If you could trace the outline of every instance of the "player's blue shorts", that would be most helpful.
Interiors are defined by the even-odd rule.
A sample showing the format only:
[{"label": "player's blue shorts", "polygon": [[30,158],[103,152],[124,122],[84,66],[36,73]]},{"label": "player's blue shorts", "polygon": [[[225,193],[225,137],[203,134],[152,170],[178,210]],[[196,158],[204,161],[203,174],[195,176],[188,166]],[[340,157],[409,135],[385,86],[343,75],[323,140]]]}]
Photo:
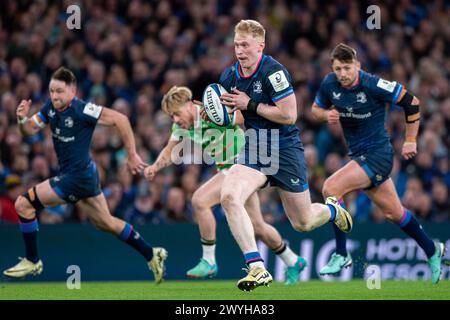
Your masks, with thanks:
[{"label": "player's blue shorts", "polygon": [[[241,161],[241,154],[239,157],[238,163],[249,167],[259,171],[266,175],[268,180],[265,186],[275,186],[290,192],[302,192],[308,190],[307,170],[304,155],[304,150],[301,144],[300,145],[277,150],[278,156],[270,158],[274,160],[267,166],[267,161],[258,157],[257,161],[251,161],[251,157],[248,156],[249,148],[247,144],[246,145],[242,152],[246,152],[246,156],[244,161]],[[271,169],[267,170],[268,167]]]},{"label": "player's blue shorts", "polygon": [[79,200],[99,195],[102,192],[100,184],[99,175],[94,163],[88,172],[81,174],[61,174],[50,179],[50,185],[58,196],[69,203],[75,203]]},{"label": "player's blue shorts", "polygon": [[389,178],[393,167],[393,161],[394,151],[390,145],[385,147],[379,148],[375,148],[367,152],[358,155],[351,158],[359,164],[369,177],[372,183],[367,189],[371,189],[380,185]]}]

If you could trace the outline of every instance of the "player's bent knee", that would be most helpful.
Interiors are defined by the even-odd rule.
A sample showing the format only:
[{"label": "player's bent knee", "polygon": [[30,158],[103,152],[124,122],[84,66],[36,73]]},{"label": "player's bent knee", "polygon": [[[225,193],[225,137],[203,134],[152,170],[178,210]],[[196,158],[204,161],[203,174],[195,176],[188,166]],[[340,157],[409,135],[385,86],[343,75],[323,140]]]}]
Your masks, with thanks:
[{"label": "player's bent knee", "polygon": [[31,204],[24,196],[20,195],[16,200],[14,204],[16,211],[19,215],[20,216],[24,218],[33,218],[35,210]]},{"label": "player's bent knee", "polygon": [[313,228],[313,226],[312,225],[308,223],[296,222],[297,223],[292,223],[293,228],[297,231],[302,232],[308,232],[312,230]]},{"label": "player's bent knee", "polygon": [[225,210],[229,210],[232,209],[238,205],[236,196],[232,193],[226,192],[221,194],[221,204]]},{"label": "player's bent knee", "polygon": [[22,196],[20,195],[16,200],[14,204],[16,210],[19,214],[28,208],[32,207],[31,206],[27,200]]},{"label": "player's bent knee", "polygon": [[203,199],[200,193],[196,191],[193,195],[191,200],[194,210],[198,211],[203,209],[207,207],[207,205],[205,199]]}]

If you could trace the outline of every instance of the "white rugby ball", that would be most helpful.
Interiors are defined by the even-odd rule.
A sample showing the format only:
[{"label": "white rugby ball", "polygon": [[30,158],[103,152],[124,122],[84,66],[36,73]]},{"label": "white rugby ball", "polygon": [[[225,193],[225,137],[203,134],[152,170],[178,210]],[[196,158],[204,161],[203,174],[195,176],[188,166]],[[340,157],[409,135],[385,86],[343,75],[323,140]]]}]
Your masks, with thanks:
[{"label": "white rugby ball", "polygon": [[229,115],[229,112],[232,108],[222,104],[220,98],[223,93],[227,93],[226,89],[222,85],[214,83],[207,86],[204,91],[203,96],[203,105],[206,112],[210,121],[219,126],[227,126],[234,123],[234,113]]}]

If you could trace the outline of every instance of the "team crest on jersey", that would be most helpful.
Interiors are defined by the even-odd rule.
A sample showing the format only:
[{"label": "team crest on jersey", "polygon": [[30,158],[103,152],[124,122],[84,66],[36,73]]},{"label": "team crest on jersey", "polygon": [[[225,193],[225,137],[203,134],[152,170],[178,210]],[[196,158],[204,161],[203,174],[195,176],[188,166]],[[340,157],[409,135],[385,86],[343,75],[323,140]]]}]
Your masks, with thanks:
[{"label": "team crest on jersey", "polygon": [[70,117],[69,117],[65,119],[65,126],[70,128],[73,127],[74,122],[72,118]]},{"label": "team crest on jersey", "polygon": [[51,118],[53,118],[55,114],[55,111],[53,110],[49,110],[48,112],[48,116]]},{"label": "team crest on jersey", "polygon": [[353,107],[347,107],[347,112],[352,113],[353,111]]},{"label": "team crest on jersey", "polygon": [[333,99],[338,100],[340,100],[341,94],[342,93],[337,93],[333,91],[332,93],[333,97]]},{"label": "team crest on jersey", "polygon": [[367,102],[367,98],[365,93],[363,92],[359,92],[357,95],[357,102],[360,103],[365,103]]},{"label": "team crest on jersey", "polygon": [[261,93],[262,91],[262,85],[260,81],[258,80],[257,82],[256,80],[253,84],[253,92],[257,93]]}]

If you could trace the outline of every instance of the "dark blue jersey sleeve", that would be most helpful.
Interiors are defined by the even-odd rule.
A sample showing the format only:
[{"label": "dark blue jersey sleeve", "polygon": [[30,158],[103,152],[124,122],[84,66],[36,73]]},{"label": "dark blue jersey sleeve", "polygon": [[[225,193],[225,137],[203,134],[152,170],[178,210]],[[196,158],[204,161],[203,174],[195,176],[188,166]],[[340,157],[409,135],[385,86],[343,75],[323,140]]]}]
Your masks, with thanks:
[{"label": "dark blue jersey sleeve", "polygon": [[381,78],[375,75],[368,75],[368,80],[366,83],[367,88],[369,89],[371,93],[374,97],[386,102],[396,103],[398,98],[402,92],[403,86],[395,81],[388,81]]},{"label": "dark blue jersey sleeve", "polygon": [[320,107],[326,109],[330,108],[332,106],[332,102],[330,101],[329,97],[326,86],[327,88],[326,81],[325,83],[326,77],[322,82],[320,86],[318,92],[317,90],[316,96],[314,102],[316,104]]},{"label": "dark blue jersey sleeve", "polygon": [[100,118],[103,107],[90,102],[87,103],[83,105],[82,105],[80,109],[78,109],[78,114],[81,119],[83,122],[88,124],[88,126],[92,126],[95,127],[99,118]]},{"label": "dark blue jersey sleeve", "polygon": [[281,68],[275,68],[269,71],[264,82],[265,88],[264,88],[271,99],[275,103],[280,100],[294,93],[292,83],[292,79],[289,73],[285,69],[280,67]]},{"label": "dark blue jersey sleeve", "polygon": [[39,112],[34,116],[33,115],[33,119],[39,127],[43,128],[47,124],[49,123],[49,113],[51,109],[52,104],[50,99],[48,99],[43,106]]}]

